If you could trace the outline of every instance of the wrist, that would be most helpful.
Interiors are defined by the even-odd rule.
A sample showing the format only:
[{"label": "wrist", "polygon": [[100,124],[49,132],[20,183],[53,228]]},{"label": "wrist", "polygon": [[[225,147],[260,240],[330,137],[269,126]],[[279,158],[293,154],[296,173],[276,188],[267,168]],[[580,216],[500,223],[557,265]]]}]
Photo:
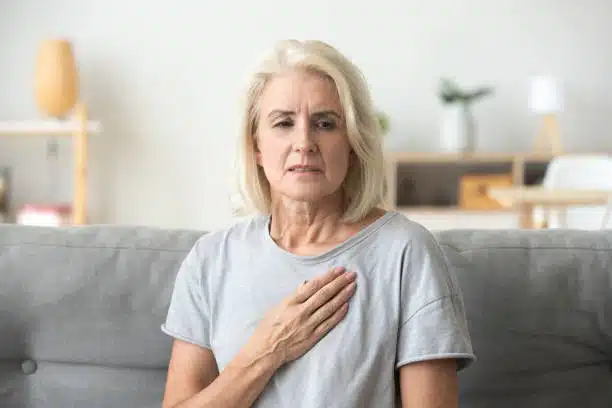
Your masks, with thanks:
[{"label": "wrist", "polygon": [[284,361],[281,355],[277,351],[273,351],[266,353],[252,353],[246,350],[242,350],[236,357],[233,362],[233,365],[241,369],[246,369],[251,368],[263,373],[269,372],[272,374],[282,366]]}]

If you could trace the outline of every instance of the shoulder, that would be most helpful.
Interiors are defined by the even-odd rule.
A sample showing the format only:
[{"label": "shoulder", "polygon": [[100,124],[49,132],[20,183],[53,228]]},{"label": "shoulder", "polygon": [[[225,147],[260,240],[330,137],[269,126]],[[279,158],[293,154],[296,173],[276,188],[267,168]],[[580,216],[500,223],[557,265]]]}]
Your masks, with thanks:
[{"label": "shoulder", "polygon": [[422,225],[410,219],[401,213],[393,211],[389,211],[385,216],[385,222],[378,230],[377,234],[379,239],[387,241],[391,244],[398,245],[403,248],[413,248],[438,252],[440,248],[439,244],[433,233]]},{"label": "shoulder", "polygon": [[[400,264],[403,284],[413,289],[426,287],[428,291],[438,293],[438,295],[443,296],[457,292],[457,283],[445,253],[434,234],[422,225],[409,219],[401,213],[391,213],[387,223],[379,231],[380,237],[383,241],[383,248],[395,248],[392,252],[401,257]],[[431,290],[433,285],[435,290]]]},{"label": "shoulder", "polygon": [[213,280],[234,264],[237,259],[248,257],[256,246],[256,240],[260,240],[267,225],[267,218],[259,216],[241,220],[227,227],[218,229],[203,233],[194,243],[181,262],[178,274],[178,279],[188,280],[201,287],[212,284]]}]

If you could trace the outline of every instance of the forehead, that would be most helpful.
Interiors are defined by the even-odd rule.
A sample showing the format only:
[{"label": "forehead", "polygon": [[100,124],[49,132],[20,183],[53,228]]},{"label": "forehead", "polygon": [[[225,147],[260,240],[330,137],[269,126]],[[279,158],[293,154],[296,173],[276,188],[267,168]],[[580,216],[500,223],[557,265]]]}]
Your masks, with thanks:
[{"label": "forehead", "polygon": [[273,76],[266,85],[260,97],[259,103],[262,114],[277,109],[287,110],[298,112],[304,109],[311,111],[326,109],[332,109],[341,112],[341,105],[337,90],[332,80],[319,74],[302,70],[293,70]]}]

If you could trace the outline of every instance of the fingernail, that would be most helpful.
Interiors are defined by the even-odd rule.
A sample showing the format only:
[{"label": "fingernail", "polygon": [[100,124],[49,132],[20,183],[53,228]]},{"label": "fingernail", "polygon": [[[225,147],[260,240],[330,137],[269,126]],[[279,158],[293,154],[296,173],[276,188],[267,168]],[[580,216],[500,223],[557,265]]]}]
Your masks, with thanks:
[{"label": "fingernail", "polygon": [[344,267],[337,267],[336,272],[339,273],[344,273],[346,271]]},{"label": "fingernail", "polygon": [[356,272],[348,272],[346,276],[346,278],[350,280],[350,279],[354,279],[357,275]]}]

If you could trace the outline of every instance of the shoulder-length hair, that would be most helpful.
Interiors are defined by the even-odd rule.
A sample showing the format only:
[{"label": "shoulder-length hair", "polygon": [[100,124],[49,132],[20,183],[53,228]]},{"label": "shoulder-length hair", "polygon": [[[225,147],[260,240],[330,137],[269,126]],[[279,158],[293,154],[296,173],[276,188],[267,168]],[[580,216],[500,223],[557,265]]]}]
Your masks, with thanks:
[{"label": "shoulder-length hair", "polygon": [[262,169],[256,162],[256,133],[260,117],[259,100],[267,83],[274,75],[294,69],[301,69],[319,74],[330,79],[336,87],[345,118],[347,136],[353,155],[343,187],[346,205],[343,217],[345,222],[355,222],[361,220],[374,208],[384,203],[387,186],[387,182],[382,144],[382,132],[366,81],[358,68],[335,48],[321,41],[307,41],[285,40],[278,43],[270,55],[266,56],[249,80],[242,112],[242,121],[238,146],[239,188],[242,204],[238,214],[244,215],[254,212],[269,215],[271,210],[271,198],[270,185]]}]

